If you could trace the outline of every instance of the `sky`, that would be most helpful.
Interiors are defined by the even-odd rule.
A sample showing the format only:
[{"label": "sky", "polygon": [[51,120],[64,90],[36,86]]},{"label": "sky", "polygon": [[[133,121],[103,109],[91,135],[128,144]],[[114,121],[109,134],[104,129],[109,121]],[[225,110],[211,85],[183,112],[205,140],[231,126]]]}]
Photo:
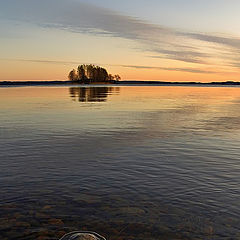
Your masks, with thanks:
[{"label": "sky", "polygon": [[40,0],[0,0],[0,81],[7,80],[66,80],[69,71],[81,64],[94,64],[106,67],[109,73],[121,75],[123,80],[191,81],[203,82],[220,81],[240,81],[240,33],[239,22],[240,0],[123,0],[119,1],[107,0]]}]

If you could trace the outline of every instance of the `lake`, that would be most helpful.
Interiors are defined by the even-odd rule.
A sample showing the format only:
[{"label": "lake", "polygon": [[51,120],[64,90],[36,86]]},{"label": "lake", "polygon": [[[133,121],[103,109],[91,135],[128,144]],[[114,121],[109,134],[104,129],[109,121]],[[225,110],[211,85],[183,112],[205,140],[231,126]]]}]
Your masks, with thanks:
[{"label": "lake", "polygon": [[109,240],[202,239],[240,239],[240,87],[144,86],[111,86],[16,87],[0,88],[0,238],[4,240],[19,239],[58,239],[65,233],[77,230],[88,230],[98,232]]}]

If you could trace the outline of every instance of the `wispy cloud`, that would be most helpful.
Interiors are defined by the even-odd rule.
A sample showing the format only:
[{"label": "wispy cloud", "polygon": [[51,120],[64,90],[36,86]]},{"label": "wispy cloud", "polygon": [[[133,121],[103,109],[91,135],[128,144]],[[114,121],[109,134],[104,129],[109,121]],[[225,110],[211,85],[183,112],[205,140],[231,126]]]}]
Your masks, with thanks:
[{"label": "wispy cloud", "polygon": [[[108,66],[116,66],[125,68],[142,69],[162,70],[169,71],[189,72],[190,73],[198,73],[211,74],[220,73],[215,71],[209,70],[205,70],[198,68],[183,68],[165,67],[153,66],[133,65],[119,65],[107,63],[102,63],[99,65]],[[70,65],[72,66],[73,64],[78,65],[82,62],[80,61],[66,61],[52,60],[48,60],[28,59],[1,59],[0,57],[0,60],[9,61],[27,62],[36,63],[56,64],[65,65]],[[98,63],[93,63],[96,65],[98,65]]]},{"label": "wispy cloud", "polygon": [[[240,39],[235,37],[218,36],[213,34],[188,32],[170,28],[147,22],[138,18],[122,15],[114,11],[84,3],[71,0],[14,0],[8,0],[1,8],[0,17],[7,19],[11,19],[30,22],[44,27],[61,29],[78,33],[84,33],[105,36],[117,37],[136,41],[140,44],[142,51],[151,52],[154,58],[162,58],[197,64],[216,64],[216,59],[224,63],[226,67],[232,67],[239,68],[240,62],[239,56],[240,50]],[[172,70],[179,71],[186,71],[198,73],[213,73],[205,70],[182,68],[172,68]],[[209,47],[212,51],[208,51]]]},{"label": "wispy cloud", "polygon": [[221,36],[212,35],[208,34],[200,33],[189,33],[183,32],[185,33],[181,33],[181,35],[206,42],[218,44],[227,46],[228,47],[236,49],[240,51],[240,38],[232,38]]},{"label": "wispy cloud", "polygon": [[120,66],[128,68],[143,69],[150,69],[157,70],[174,71],[186,72],[193,73],[198,73],[213,74],[217,73],[216,71],[204,70],[197,68],[178,68],[162,67],[145,66],[129,65],[122,65]]},{"label": "wispy cloud", "polygon": [[0,59],[0,60],[11,61],[25,62],[38,63],[54,64],[67,65],[69,65],[76,64],[76,65],[80,63],[80,61],[76,62],[77,61],[67,61],[51,60],[47,60],[31,59]]}]

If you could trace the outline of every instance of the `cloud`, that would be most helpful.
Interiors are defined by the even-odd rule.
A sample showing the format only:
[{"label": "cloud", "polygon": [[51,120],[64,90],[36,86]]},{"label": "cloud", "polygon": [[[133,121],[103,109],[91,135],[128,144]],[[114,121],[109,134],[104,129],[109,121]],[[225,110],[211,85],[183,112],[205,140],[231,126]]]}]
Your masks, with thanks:
[{"label": "cloud", "polygon": [[194,39],[200,40],[206,42],[218,44],[227,46],[228,47],[236,49],[240,51],[240,39],[238,38],[232,38],[220,36],[216,36],[202,33],[182,33],[183,36],[186,36],[191,38]]},{"label": "cloud", "polygon": [[150,56],[148,57],[155,58],[165,58],[182,61],[184,62],[191,63],[203,64],[207,64],[207,58],[210,57],[209,55],[204,53],[191,51],[185,50],[187,51],[181,51],[181,49],[177,50],[173,50],[159,49],[159,48],[154,50],[155,53],[164,54],[160,56],[159,55],[155,56]]},{"label": "cloud", "polygon": [[30,59],[5,59],[3,60],[12,61],[28,62],[37,63],[41,63],[54,64],[69,65],[75,64],[79,64],[79,62],[71,61],[64,61],[50,60],[46,60]]},{"label": "cloud", "polygon": [[120,66],[128,68],[143,69],[150,69],[159,70],[172,71],[176,71],[192,73],[199,73],[210,74],[214,74],[218,72],[212,71],[204,70],[196,68],[179,68],[163,67],[159,67],[145,66],[129,65],[122,65]]},{"label": "cloud", "polygon": [[[160,70],[171,71],[177,71],[184,72],[195,73],[212,74],[217,73],[216,71],[206,70],[205,70],[198,68],[182,68],[160,67],[152,66],[132,65],[118,65],[106,63],[102,63],[101,65],[106,66],[116,66],[125,68],[144,69]],[[82,62],[80,61],[65,61],[53,60],[49,60],[29,59],[4,59],[0,58],[0,60],[9,61],[29,62],[34,63],[42,63],[51,64],[70,65],[74,65],[72,64],[78,65]],[[96,65],[98,65],[98,63],[93,63]]]},{"label": "cloud", "polygon": [[203,64],[216,64],[216,58],[227,66],[239,68],[240,62],[239,57],[235,55],[240,53],[240,39],[233,37],[226,37],[202,33],[195,33],[183,31],[154,24],[145,21],[134,17],[123,15],[111,10],[72,0],[9,0],[3,1],[0,13],[0,18],[9,19],[37,24],[43,27],[60,29],[78,33],[84,33],[105,36],[117,37],[132,40],[139,43],[142,51],[150,52],[155,54],[154,58],[162,58],[180,61],[188,63]]}]

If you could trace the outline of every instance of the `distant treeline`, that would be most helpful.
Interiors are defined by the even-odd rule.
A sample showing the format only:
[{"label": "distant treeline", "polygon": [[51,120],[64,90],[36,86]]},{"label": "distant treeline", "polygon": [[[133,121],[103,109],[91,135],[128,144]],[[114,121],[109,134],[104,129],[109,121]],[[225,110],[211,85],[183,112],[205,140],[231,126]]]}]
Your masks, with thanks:
[{"label": "distant treeline", "polygon": [[[143,85],[154,86],[162,86],[166,85],[179,86],[186,86],[184,85],[191,86],[240,86],[240,82],[229,81],[223,82],[209,82],[205,83],[197,82],[173,82],[153,81],[119,81],[113,80],[111,81],[107,81],[106,83],[114,84],[119,85],[134,85],[139,86]],[[77,82],[69,81],[0,81],[0,87],[9,86],[45,86],[50,85],[48,86],[55,85],[72,85],[73,83],[80,84],[84,82],[80,82],[76,81]]]},{"label": "distant treeline", "polygon": [[69,72],[68,79],[73,82],[80,83],[108,82],[118,81],[122,79],[121,78],[119,75],[116,75],[108,74],[107,70],[104,68],[90,64],[91,65],[79,65],[76,71],[74,68],[73,70]]}]

